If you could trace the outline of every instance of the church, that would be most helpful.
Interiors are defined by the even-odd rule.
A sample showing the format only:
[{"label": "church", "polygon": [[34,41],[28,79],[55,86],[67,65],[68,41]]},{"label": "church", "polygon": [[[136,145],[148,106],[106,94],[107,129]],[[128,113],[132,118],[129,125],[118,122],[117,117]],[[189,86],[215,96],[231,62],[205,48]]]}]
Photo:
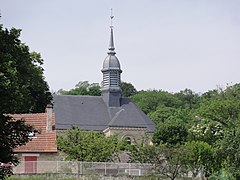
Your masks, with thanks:
[{"label": "church", "polygon": [[[107,56],[103,62],[103,66],[101,71],[103,75],[102,88],[101,86],[102,96],[85,96],[63,95],[53,95],[53,103],[46,106],[46,113],[20,114],[11,115],[16,119],[24,119],[26,123],[35,127],[40,133],[33,132],[29,137],[32,140],[25,145],[19,147],[14,150],[15,154],[21,159],[22,163],[14,169],[14,173],[31,173],[42,172],[44,167],[38,166],[38,161],[50,161],[58,159],[60,157],[57,149],[56,136],[59,134],[63,133],[68,129],[74,126],[78,126],[82,131],[91,131],[102,132],[108,137],[117,133],[119,140],[125,139],[130,144],[136,144],[140,143],[144,137],[146,143],[151,144],[151,137],[155,127],[154,122],[149,119],[140,108],[138,108],[129,98],[123,97],[122,98],[120,85],[122,69],[121,71],[120,63],[116,55],[113,36],[113,26],[110,26],[110,41]],[[122,160],[128,160],[128,157],[125,157],[123,152]]]},{"label": "church", "polygon": [[107,56],[103,62],[103,66],[101,70],[103,77],[101,90],[102,92],[102,96],[87,96],[65,95],[53,95],[53,111],[55,115],[55,127],[58,133],[74,126],[76,126],[85,131],[101,131],[107,136],[109,136],[118,133],[120,139],[126,138],[131,143],[136,143],[140,142],[143,136],[147,136],[152,134],[155,126],[154,122],[149,119],[140,108],[139,108],[128,98],[121,96],[121,89],[120,87],[122,70],[121,69],[120,63],[116,55],[114,44],[113,31],[113,26],[110,26],[110,41]]}]

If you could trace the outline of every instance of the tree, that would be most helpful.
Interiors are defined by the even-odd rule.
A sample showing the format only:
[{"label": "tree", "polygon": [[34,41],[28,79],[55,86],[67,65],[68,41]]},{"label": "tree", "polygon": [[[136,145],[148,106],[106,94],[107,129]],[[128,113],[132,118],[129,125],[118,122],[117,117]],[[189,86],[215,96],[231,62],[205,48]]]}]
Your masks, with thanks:
[{"label": "tree", "polygon": [[189,127],[189,139],[195,141],[202,141],[212,145],[218,141],[219,140],[223,138],[223,135],[224,133],[222,125],[218,122],[210,120],[204,119],[199,118],[201,117],[196,117],[197,119],[198,120],[194,123],[190,129]]},{"label": "tree", "polygon": [[156,110],[157,111],[151,112],[149,114],[150,119],[151,119],[157,124],[159,122],[164,122],[171,119],[176,113],[177,109],[175,108],[170,107],[166,107],[166,106],[162,104],[158,106]]},{"label": "tree", "polygon": [[[58,94],[69,95],[82,95],[97,96],[101,96],[101,88],[98,83],[93,83],[91,84],[87,81],[81,81],[75,85],[75,88],[69,90],[69,91],[61,89],[57,92]],[[136,94],[137,92],[135,88],[131,83],[121,82],[121,86],[122,94],[123,97],[129,97]]]},{"label": "tree", "polygon": [[[0,163],[13,165],[17,165],[18,160],[14,155],[14,148],[27,143],[30,139],[28,138],[29,132],[33,132],[33,127],[24,124],[24,120],[15,120],[9,115],[14,113],[43,112],[45,109],[47,104],[51,101],[52,97],[43,75],[43,68],[40,66],[44,63],[39,53],[33,52],[29,52],[29,47],[19,40],[21,30],[13,28],[11,30],[5,29],[0,24],[0,97]],[[3,179],[13,171],[9,171],[9,166],[0,166],[0,178]]]},{"label": "tree", "polygon": [[184,146],[186,150],[186,164],[189,168],[189,169],[193,174],[194,178],[195,177],[200,173],[204,176],[207,177],[214,172],[214,167],[216,167],[218,162],[217,161],[215,158],[215,150],[212,146],[205,142],[199,141],[190,141],[192,142],[187,142]]},{"label": "tree", "polygon": [[199,100],[199,95],[195,93],[191,90],[190,89],[186,89],[184,90],[174,94],[175,96],[179,98],[180,101],[181,99],[182,105],[183,106],[191,108],[189,109],[195,108],[196,105],[197,107]]},{"label": "tree", "polygon": [[121,82],[121,86],[122,94],[123,97],[129,97],[134,95],[138,92],[137,91],[134,86],[130,83],[125,82]]},{"label": "tree", "polygon": [[131,96],[131,100],[137,104],[137,106],[141,108],[143,112],[147,113],[145,114],[156,111],[157,107],[160,105],[165,105],[166,107],[170,107],[175,108],[179,107],[181,102],[180,103],[179,99],[172,94],[168,92],[160,90],[153,90],[143,91],[144,90],[140,91],[136,94],[133,96]]},{"label": "tree", "polygon": [[159,144],[158,146],[154,145],[146,145],[143,144],[139,145],[135,145],[131,152],[131,161],[133,162],[148,163],[152,164],[154,173],[154,177],[160,175],[170,179],[173,180],[184,175],[187,172],[186,159],[187,156],[186,149],[184,149],[184,146],[179,146],[169,147],[168,145],[164,144]]},{"label": "tree", "polygon": [[237,127],[232,127],[232,128],[224,132],[224,136],[222,140],[222,141],[219,142],[218,147],[219,148],[218,151],[219,157],[222,163],[222,165],[226,165],[227,169],[229,169],[231,173],[235,176],[236,180],[240,178],[240,173],[239,169],[240,163],[240,132],[239,127],[240,129],[240,124],[239,124],[235,126]]},{"label": "tree", "polygon": [[168,120],[170,121],[162,122],[158,123],[153,135],[153,143],[158,144],[156,145],[162,144],[166,144],[169,146],[173,146],[184,143],[187,139],[188,133],[187,127],[180,121]]},{"label": "tree", "polygon": [[22,43],[19,39],[20,34],[20,30],[14,29],[9,30],[5,29],[5,31],[1,25],[0,27],[0,57],[1,61],[0,72],[0,91],[1,111],[4,113],[14,113],[37,112],[41,112],[45,110],[45,105],[51,101],[52,97],[47,84],[44,80],[43,73],[43,69],[41,66],[43,63],[40,54],[35,52],[31,53],[29,51],[29,47]]},{"label": "tree", "polygon": [[[240,136],[239,137],[240,118],[240,84],[236,84],[232,86],[228,86],[225,90],[220,88],[216,90],[209,91],[203,94],[200,101],[200,105],[196,112],[196,118],[199,119],[195,123],[190,130],[191,139],[198,140],[206,142],[211,145],[215,148],[216,152],[215,160],[217,160],[217,168],[215,168],[215,173],[221,174],[223,171],[229,174],[234,175],[237,180],[240,176],[239,169],[240,153],[238,145]],[[211,164],[212,168],[215,165]]]},{"label": "tree", "polygon": [[100,87],[98,83],[94,83],[90,84],[89,83],[88,81],[80,81],[79,83],[75,85],[75,88],[68,91],[62,89],[58,90],[57,94],[70,95],[84,95],[97,96],[101,96],[101,92]]},{"label": "tree", "polygon": [[106,162],[113,161],[117,152],[118,152],[118,140],[117,136],[113,136],[107,137],[102,133],[89,131],[81,131],[79,127],[74,127],[72,128],[67,130],[66,134],[63,135],[58,137],[57,142],[58,147],[60,151],[64,152],[66,155],[67,159],[72,160],[84,161],[93,162]]}]

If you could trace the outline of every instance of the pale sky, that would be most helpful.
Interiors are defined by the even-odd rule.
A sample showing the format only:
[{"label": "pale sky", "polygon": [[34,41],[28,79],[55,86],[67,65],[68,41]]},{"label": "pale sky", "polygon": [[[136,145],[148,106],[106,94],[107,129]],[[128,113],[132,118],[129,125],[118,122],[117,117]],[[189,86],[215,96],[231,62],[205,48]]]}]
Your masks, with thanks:
[{"label": "pale sky", "polygon": [[79,81],[102,82],[102,75],[101,70],[103,61],[107,55],[110,32],[110,9],[113,8],[114,20],[114,37],[117,56],[121,64],[123,81],[132,83],[138,90],[159,89],[175,92],[188,88],[196,92],[203,92],[217,87],[240,82],[240,0],[234,0],[89,0],[85,1],[81,0],[0,0],[0,7],[2,16],[0,23],[9,28],[13,27],[22,29],[21,40],[29,46],[32,51],[40,52],[44,61],[45,76],[51,90],[56,91],[62,88],[66,90],[73,88]]}]

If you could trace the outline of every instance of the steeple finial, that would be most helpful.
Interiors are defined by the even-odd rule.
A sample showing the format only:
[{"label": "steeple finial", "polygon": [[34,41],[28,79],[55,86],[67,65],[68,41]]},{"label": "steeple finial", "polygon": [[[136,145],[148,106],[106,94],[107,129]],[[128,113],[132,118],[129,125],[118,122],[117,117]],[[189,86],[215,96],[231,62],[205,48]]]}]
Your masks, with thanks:
[{"label": "steeple finial", "polygon": [[110,28],[113,28],[112,21],[114,17],[113,14],[112,7],[111,10],[111,15],[110,16],[111,20],[111,24]]},{"label": "steeple finial", "polygon": [[112,21],[114,17],[112,11],[112,7],[111,9],[111,13],[110,17],[111,21],[110,29],[111,29],[110,39],[109,48],[110,52],[108,53],[115,54],[114,50],[115,50],[114,46],[113,33],[113,28]]}]

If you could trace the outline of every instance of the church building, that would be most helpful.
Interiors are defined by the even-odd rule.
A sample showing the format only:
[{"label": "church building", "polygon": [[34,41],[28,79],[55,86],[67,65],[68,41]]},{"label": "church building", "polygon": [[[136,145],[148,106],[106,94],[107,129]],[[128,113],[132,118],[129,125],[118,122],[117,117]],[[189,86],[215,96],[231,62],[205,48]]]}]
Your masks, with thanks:
[{"label": "church building", "polygon": [[155,125],[154,122],[149,119],[140,108],[139,108],[128,98],[121,96],[121,89],[120,87],[122,70],[121,69],[120,63],[116,55],[114,44],[113,31],[113,26],[110,26],[110,41],[107,56],[104,60],[102,70],[103,78],[101,90],[102,92],[102,96],[87,96],[65,95],[53,95],[53,111],[55,115],[55,127],[57,132],[64,131],[74,126],[79,126],[81,130],[92,131],[101,131],[107,136],[109,136],[118,133],[120,139],[126,138],[131,143],[136,143],[140,142],[143,136],[153,133]]}]

